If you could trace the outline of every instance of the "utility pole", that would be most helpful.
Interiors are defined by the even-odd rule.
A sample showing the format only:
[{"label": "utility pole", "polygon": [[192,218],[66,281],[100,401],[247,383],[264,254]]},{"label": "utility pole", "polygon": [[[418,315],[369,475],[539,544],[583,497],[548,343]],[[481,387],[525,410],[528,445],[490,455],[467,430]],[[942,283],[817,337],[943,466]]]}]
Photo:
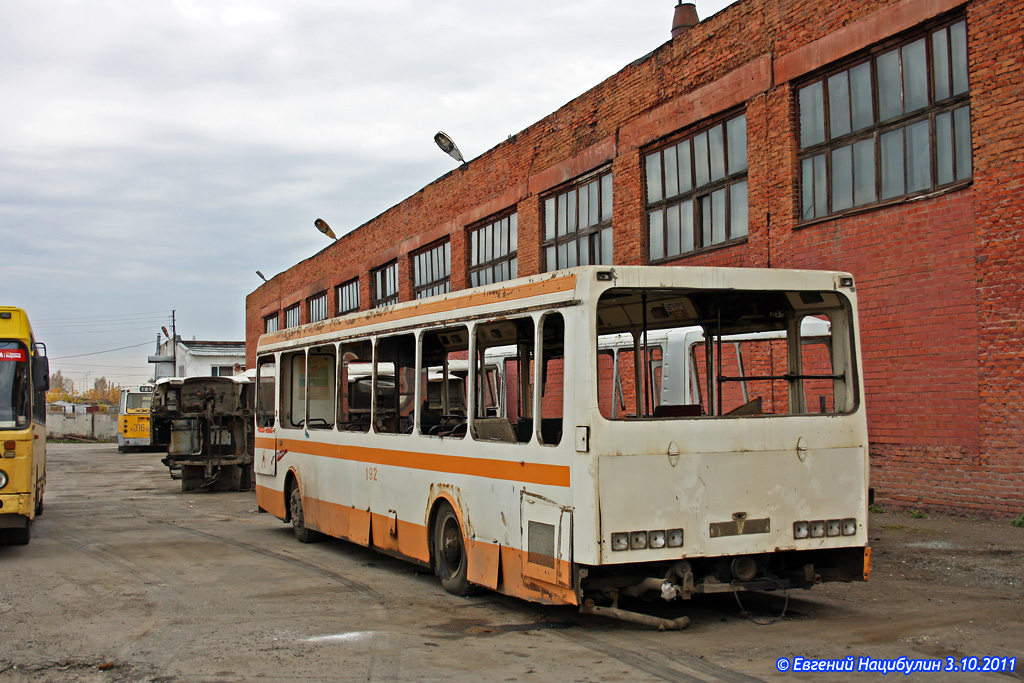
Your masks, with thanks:
[{"label": "utility pole", "polygon": [[176,377],[178,376],[177,356],[176,351],[177,344],[176,323],[176,310],[172,309],[172,353],[174,360],[174,367],[173,376]]}]

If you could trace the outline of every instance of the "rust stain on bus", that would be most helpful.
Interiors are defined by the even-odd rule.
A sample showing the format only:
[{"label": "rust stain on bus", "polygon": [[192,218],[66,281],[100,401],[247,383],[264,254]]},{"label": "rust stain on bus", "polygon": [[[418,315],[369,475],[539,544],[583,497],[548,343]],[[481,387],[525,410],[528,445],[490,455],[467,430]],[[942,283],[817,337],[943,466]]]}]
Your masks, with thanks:
[{"label": "rust stain on bus", "polygon": [[396,322],[423,315],[448,312],[506,301],[524,299],[549,294],[574,291],[577,277],[573,274],[530,283],[512,288],[503,288],[481,292],[477,292],[436,301],[427,300],[422,303],[410,303],[367,311],[340,319],[332,319],[290,328],[261,336],[257,348],[320,334],[349,331],[384,322]]}]

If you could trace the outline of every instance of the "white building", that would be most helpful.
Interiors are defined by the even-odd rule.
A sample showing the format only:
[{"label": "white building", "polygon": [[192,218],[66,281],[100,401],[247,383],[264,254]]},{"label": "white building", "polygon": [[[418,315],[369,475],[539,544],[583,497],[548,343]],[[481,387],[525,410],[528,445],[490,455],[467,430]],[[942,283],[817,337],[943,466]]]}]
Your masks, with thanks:
[{"label": "white building", "polygon": [[154,380],[166,377],[209,376],[229,376],[245,370],[245,341],[217,341],[183,340],[179,335],[176,342],[173,346],[170,339],[157,343],[157,354],[148,358],[149,362],[155,365]]}]

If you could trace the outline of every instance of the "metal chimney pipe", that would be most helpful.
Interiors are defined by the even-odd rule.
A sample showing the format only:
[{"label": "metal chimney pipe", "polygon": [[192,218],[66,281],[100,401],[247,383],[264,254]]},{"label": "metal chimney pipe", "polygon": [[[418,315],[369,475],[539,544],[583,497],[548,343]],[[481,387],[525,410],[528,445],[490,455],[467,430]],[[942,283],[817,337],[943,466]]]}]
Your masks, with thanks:
[{"label": "metal chimney pipe", "polygon": [[695,4],[680,2],[675,8],[671,33],[673,39],[674,38],[686,32],[686,31],[699,23],[699,19]]}]

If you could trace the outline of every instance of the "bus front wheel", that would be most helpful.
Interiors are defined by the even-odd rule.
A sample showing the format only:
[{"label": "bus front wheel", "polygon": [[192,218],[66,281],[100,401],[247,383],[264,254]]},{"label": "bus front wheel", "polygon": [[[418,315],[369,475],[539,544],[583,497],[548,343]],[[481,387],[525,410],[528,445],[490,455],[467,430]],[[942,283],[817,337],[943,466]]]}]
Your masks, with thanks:
[{"label": "bus front wheel", "polygon": [[442,503],[437,514],[433,536],[434,548],[435,571],[443,587],[450,593],[464,597],[472,592],[468,579],[466,550],[464,538],[458,518],[453,509],[448,503]]},{"label": "bus front wheel", "polygon": [[290,513],[290,517],[294,535],[299,542],[304,543],[309,543],[321,540],[322,536],[317,532],[308,528],[305,524],[305,519],[301,493],[298,484],[294,483],[291,489],[289,497]]},{"label": "bus front wheel", "polygon": [[25,545],[29,544],[31,537],[31,520],[25,527],[19,528],[11,528],[7,529],[7,543],[11,545]]}]

